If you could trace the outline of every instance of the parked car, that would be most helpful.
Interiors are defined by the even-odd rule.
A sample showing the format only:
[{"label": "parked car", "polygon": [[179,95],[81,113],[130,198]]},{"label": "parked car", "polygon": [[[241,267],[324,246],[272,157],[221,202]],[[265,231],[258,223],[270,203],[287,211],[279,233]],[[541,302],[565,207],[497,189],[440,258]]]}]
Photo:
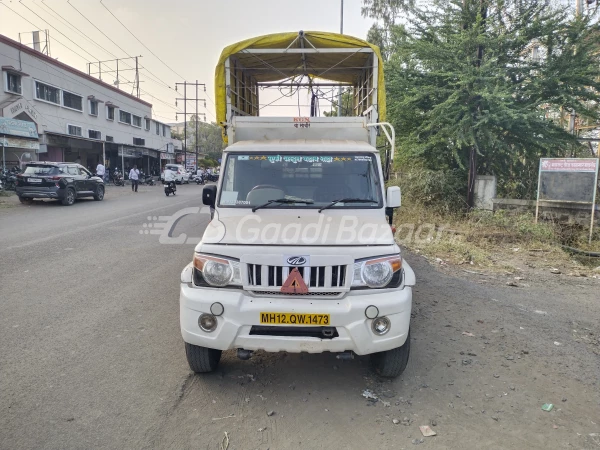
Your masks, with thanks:
[{"label": "parked car", "polygon": [[[176,183],[181,184],[185,183],[189,183],[190,178],[190,174],[185,169],[183,165],[177,164],[167,164],[164,168],[176,172]],[[161,181],[164,181],[164,170],[161,173]]]},{"label": "parked car", "polygon": [[92,197],[98,201],[104,200],[105,186],[103,180],[99,177],[92,175],[89,171],[79,164],[74,163],[32,162],[26,166],[25,171],[17,176],[16,192],[22,204],[30,204],[35,198],[46,198],[60,200],[64,206],[71,206],[77,198]]}]

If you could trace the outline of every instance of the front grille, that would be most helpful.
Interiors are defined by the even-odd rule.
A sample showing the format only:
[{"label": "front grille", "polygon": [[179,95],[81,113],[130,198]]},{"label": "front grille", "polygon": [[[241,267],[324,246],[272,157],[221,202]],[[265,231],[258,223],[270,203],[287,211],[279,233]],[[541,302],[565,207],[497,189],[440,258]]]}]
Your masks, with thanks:
[{"label": "front grille", "polygon": [[[340,288],[345,286],[346,278],[346,265],[336,265],[332,266],[297,267],[306,284],[310,288]],[[248,282],[249,286],[271,287],[275,288],[281,287],[288,277],[290,272],[295,267],[285,266],[274,266],[268,265],[248,264]]]},{"label": "front grille", "polygon": [[264,291],[254,290],[249,292],[253,293],[252,294],[260,296],[262,295],[267,296],[265,295],[274,296],[287,296],[291,295],[296,296],[319,296],[334,297],[342,294],[342,292],[333,291],[321,292],[311,292],[300,294],[302,293],[294,293],[292,294],[288,293],[284,293],[277,291]]}]

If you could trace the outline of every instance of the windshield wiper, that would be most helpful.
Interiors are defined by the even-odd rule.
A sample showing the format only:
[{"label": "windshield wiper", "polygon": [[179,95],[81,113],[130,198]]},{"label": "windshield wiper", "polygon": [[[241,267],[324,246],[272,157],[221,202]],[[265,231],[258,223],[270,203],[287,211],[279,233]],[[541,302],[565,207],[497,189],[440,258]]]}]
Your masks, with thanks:
[{"label": "windshield wiper", "polygon": [[270,200],[262,205],[256,206],[252,208],[252,212],[257,212],[255,211],[259,209],[267,206],[273,203],[288,204],[301,203],[308,204],[312,204],[315,202],[312,200],[294,199],[282,198],[280,199]]},{"label": "windshield wiper", "polygon": [[335,204],[343,202],[344,203],[379,203],[378,201],[370,199],[349,198],[345,198],[343,199],[335,200],[330,203],[327,205],[319,209],[318,211],[320,214],[323,210],[328,209],[335,205]]}]

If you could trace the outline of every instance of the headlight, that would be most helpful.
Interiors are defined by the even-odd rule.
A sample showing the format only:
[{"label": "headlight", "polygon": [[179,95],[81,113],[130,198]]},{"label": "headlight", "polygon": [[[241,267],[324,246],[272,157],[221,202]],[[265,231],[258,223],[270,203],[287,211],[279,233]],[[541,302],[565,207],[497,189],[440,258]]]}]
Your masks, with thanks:
[{"label": "headlight", "polygon": [[209,285],[215,287],[223,287],[229,285],[235,285],[240,286],[242,285],[240,273],[240,268],[239,261],[204,254],[196,253],[193,260],[194,267],[197,271],[195,279],[195,284],[200,285]]},{"label": "headlight", "polygon": [[[400,255],[394,255],[357,261],[354,264],[354,274],[352,287],[360,287],[381,288],[386,287],[395,279],[398,281],[397,286],[401,281],[402,259]],[[394,285],[388,287],[396,287],[396,282]]]}]

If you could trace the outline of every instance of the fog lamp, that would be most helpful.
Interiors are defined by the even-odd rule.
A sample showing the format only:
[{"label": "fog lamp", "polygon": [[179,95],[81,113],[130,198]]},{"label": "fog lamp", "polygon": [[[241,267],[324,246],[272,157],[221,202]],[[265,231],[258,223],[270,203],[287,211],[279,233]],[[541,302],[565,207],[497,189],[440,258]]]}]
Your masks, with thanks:
[{"label": "fog lamp", "polygon": [[203,314],[199,317],[198,322],[199,326],[203,331],[207,332],[211,332],[215,330],[217,325],[217,318],[212,314]]},{"label": "fog lamp", "polygon": [[372,323],[372,330],[375,334],[379,335],[383,335],[387,333],[389,330],[391,325],[390,320],[386,317],[379,317],[375,319],[374,319]]}]

